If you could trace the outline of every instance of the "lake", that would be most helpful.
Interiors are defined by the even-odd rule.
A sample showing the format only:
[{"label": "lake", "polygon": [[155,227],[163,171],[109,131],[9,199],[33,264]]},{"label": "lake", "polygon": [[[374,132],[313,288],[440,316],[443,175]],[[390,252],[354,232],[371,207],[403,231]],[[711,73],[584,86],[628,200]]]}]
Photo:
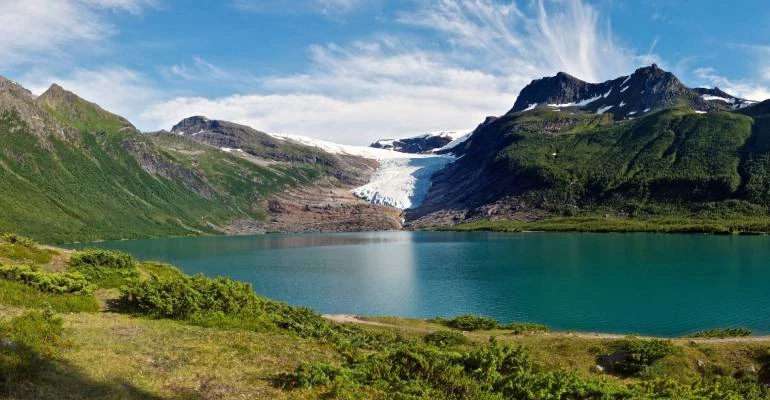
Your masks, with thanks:
[{"label": "lake", "polygon": [[648,234],[393,232],[391,232],[280,234],[236,237],[177,238],[107,242],[73,246],[123,250],[143,260],[156,260],[171,263],[191,274],[202,273],[208,276],[225,276],[252,283],[257,293],[295,305],[307,306],[323,313],[417,317],[450,316],[467,313],[483,314],[505,322],[522,321],[543,323],[557,330],[608,332],[672,336],[715,327],[748,327],[758,334],[770,334],[770,237]]}]

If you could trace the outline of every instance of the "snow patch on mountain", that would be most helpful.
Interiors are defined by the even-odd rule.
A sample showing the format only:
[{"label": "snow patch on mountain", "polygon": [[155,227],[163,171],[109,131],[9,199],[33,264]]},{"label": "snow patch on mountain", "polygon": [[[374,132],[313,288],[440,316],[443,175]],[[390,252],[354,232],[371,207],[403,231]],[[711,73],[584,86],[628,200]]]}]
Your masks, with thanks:
[{"label": "snow patch on mountain", "polygon": [[731,104],[735,103],[736,99],[734,98],[727,98],[719,96],[713,95],[709,95],[705,94],[701,96],[704,100],[711,101],[713,100],[722,101],[726,103]]},{"label": "snow patch on mountain", "polygon": [[315,147],[332,154],[356,156],[369,159],[380,160],[402,158],[418,158],[423,155],[402,153],[384,149],[380,149],[364,146],[347,145],[339,144],[314,138],[304,136],[294,135],[272,134],[276,138],[284,140],[290,140],[305,145]]},{"label": "snow patch on mountain", "polygon": [[470,132],[456,138],[452,141],[446,145],[438,149],[434,149],[431,153],[436,153],[445,151],[454,148],[469,139],[473,132]]},{"label": "snow patch on mountain", "polygon": [[607,105],[609,106],[604,106],[599,108],[596,113],[598,114],[602,114],[609,110],[610,109],[616,106],[612,105]]}]

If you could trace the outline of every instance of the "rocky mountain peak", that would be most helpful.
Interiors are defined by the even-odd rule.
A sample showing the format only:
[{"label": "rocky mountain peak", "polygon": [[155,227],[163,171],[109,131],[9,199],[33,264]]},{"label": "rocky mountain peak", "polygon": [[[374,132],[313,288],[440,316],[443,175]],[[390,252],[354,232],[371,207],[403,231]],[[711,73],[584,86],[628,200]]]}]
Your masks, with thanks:
[{"label": "rocky mountain peak", "polygon": [[17,96],[21,96],[27,98],[34,98],[34,95],[28,90],[16,82],[8,79],[0,75],[0,93],[8,93]]},{"label": "rocky mountain peak", "polygon": [[211,120],[203,116],[192,116],[182,120],[171,128],[171,133],[183,135],[190,134],[211,129],[215,129],[219,126],[219,122],[215,120]]},{"label": "rocky mountain peak", "polygon": [[80,99],[76,94],[65,89],[57,83],[53,83],[44,93],[39,96],[38,101],[46,105],[50,106],[54,106],[61,103],[73,103]]},{"label": "rocky mountain peak", "polygon": [[726,105],[710,101],[696,91],[687,87],[672,73],[662,69],[655,64],[638,69],[630,75],[599,83],[588,83],[563,72],[559,72],[554,76],[535,80],[523,89],[510,112],[521,112],[536,108],[547,107],[553,109],[576,107],[599,114],[611,113],[616,120],[632,118],[658,109],[675,106],[687,105],[698,111],[713,111],[724,109]]}]

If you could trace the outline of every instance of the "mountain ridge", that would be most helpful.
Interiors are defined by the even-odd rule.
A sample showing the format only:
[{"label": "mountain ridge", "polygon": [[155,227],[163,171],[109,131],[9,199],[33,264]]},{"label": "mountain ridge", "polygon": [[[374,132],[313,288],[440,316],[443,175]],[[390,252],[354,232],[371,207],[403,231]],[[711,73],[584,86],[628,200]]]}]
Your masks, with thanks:
[{"label": "mountain ridge", "polygon": [[558,108],[576,107],[595,113],[611,113],[616,120],[635,118],[650,112],[670,107],[687,106],[697,111],[708,112],[727,110],[733,108],[727,104],[749,105],[748,101],[724,93],[726,101],[704,97],[710,93],[714,93],[713,89],[698,88],[692,89],[686,86],[673,74],[659,68],[655,63],[650,66],[639,68],[631,74],[599,83],[589,83],[563,72],[558,73],[554,76],[534,80],[521,91],[509,113],[521,112],[543,107]]}]

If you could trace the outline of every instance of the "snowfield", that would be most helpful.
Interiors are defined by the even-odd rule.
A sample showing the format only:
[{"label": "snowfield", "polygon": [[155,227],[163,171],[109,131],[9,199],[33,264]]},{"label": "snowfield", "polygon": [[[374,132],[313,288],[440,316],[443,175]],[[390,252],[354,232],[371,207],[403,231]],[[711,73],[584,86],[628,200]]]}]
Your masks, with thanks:
[{"label": "snowfield", "polygon": [[[380,149],[363,146],[343,145],[303,136],[287,135],[272,135],[283,140],[291,140],[305,145],[312,146],[333,154],[348,155],[377,160],[380,166],[372,176],[368,183],[352,190],[354,195],[371,203],[388,206],[400,209],[408,209],[420,205],[426,196],[431,184],[430,178],[434,173],[453,161],[454,157],[446,155],[400,153],[392,150]],[[444,149],[454,147],[471,135],[467,134],[448,144]]]},{"label": "snowfield", "polygon": [[400,209],[407,209],[415,207],[422,203],[425,198],[430,187],[432,174],[441,169],[455,158],[447,156],[425,156],[416,158],[397,158],[380,160],[380,165],[367,184],[353,189],[353,194],[357,197],[367,200],[371,203],[389,206]]}]

